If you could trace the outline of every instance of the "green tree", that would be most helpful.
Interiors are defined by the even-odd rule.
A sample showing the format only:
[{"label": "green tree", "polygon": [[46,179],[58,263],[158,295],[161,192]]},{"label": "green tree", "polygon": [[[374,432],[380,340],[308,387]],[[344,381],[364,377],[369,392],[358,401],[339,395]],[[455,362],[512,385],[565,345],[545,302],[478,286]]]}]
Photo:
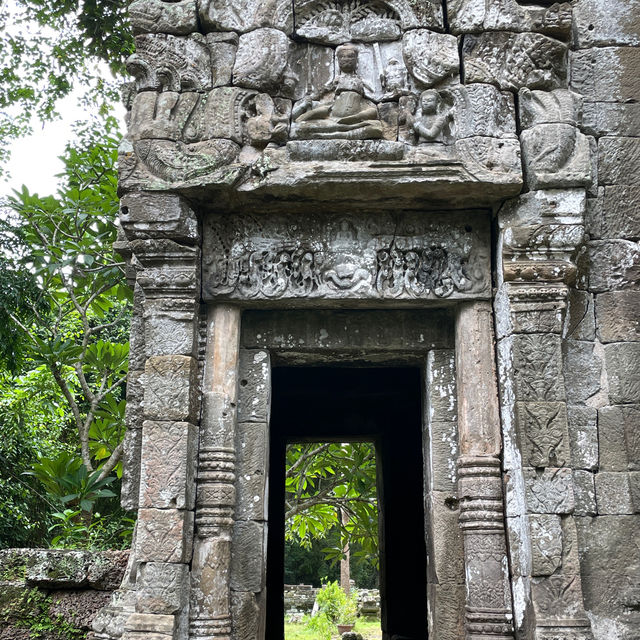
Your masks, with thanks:
[{"label": "green tree", "polygon": [[[60,99],[70,94],[74,88],[82,88],[84,97],[83,102],[89,112],[106,114],[117,97],[126,58],[133,50],[133,38],[128,26],[125,0],[112,0],[105,2],[90,0],[80,3],[62,0],[13,0],[0,5],[0,137],[5,143],[0,149],[0,163],[7,160],[7,142],[30,131],[33,118],[43,122],[57,118],[57,105]],[[96,66],[101,64],[110,68],[113,77],[106,81]]]},{"label": "green tree", "polygon": [[119,472],[124,424],[123,390],[127,372],[128,348],[127,338],[130,292],[126,285],[123,261],[112,251],[116,235],[115,219],[118,211],[117,186],[115,167],[118,137],[115,133],[116,123],[108,118],[103,128],[90,127],[81,132],[78,145],[68,147],[64,157],[65,172],[57,195],[43,197],[30,193],[26,187],[8,200],[5,218],[0,227],[0,245],[3,264],[2,289],[8,293],[7,301],[0,302],[0,324],[11,338],[0,343],[0,360],[13,372],[25,358],[33,368],[44,367],[49,371],[67,405],[75,428],[82,461],[89,473],[99,466],[102,479],[115,469]]},{"label": "green tree", "polygon": [[[285,493],[285,536],[287,540],[298,542],[302,547],[311,548],[313,539],[332,539],[335,541],[323,550],[328,558],[335,561],[345,558],[346,548],[355,549],[355,558],[378,566],[378,522],[375,449],[373,444],[368,442],[331,443],[295,443],[287,447]],[[335,537],[329,535],[335,528],[340,534]]]}]

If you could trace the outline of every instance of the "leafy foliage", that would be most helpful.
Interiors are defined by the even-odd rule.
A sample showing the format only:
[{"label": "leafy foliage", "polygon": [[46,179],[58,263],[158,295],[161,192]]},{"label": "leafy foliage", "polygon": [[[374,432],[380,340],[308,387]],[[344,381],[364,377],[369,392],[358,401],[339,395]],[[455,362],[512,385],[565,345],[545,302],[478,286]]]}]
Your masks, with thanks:
[{"label": "leafy foliage", "polygon": [[[29,132],[32,116],[43,122],[56,118],[57,103],[79,85],[85,89],[84,104],[88,111],[104,114],[110,109],[110,103],[116,99],[126,57],[133,51],[133,39],[127,24],[125,0],[72,2],[68,0],[13,0],[0,5],[0,20],[4,28],[0,31],[0,138],[6,141]],[[114,77],[112,82],[103,80],[96,67],[98,61],[108,65]],[[6,160],[6,145],[0,149],[0,162]]]},{"label": "leafy foliage", "polygon": [[[19,479],[11,491],[10,509],[0,506],[0,537],[11,512],[21,526],[6,534],[10,541],[32,544],[48,531],[57,533],[54,543],[88,545],[131,528],[113,499],[121,472],[121,455],[124,432],[124,389],[128,364],[128,331],[131,297],[124,278],[124,264],[112,249],[116,236],[115,220],[118,210],[115,164],[117,143],[116,123],[109,119],[101,124],[95,121],[79,132],[79,143],[67,148],[61,185],[56,195],[42,197],[24,188],[7,201],[0,227],[0,254],[4,269],[0,275],[0,289],[5,295],[0,303],[0,380],[5,379],[8,387],[0,390],[0,435],[9,435],[15,444],[23,439],[29,447],[17,445],[5,455],[9,464],[0,476],[1,483]],[[31,422],[19,419],[26,406]],[[41,399],[34,383],[47,388]],[[98,505],[103,515],[91,515]],[[68,540],[60,540],[61,532],[68,534]],[[40,525],[32,523],[38,512]]]},{"label": "leafy foliage", "polygon": [[[113,134],[114,122],[108,122],[106,131],[86,134],[77,147],[68,149],[64,159],[66,168],[63,184],[56,196],[39,197],[25,187],[8,202],[12,215],[2,224],[0,242],[7,256],[7,270],[17,277],[5,279],[5,285],[14,299],[19,298],[21,302],[17,309],[5,306],[0,307],[0,323],[11,327],[23,337],[19,350],[35,367],[44,366],[50,371],[69,407],[79,436],[82,462],[89,473],[99,464],[102,479],[120,464],[123,408],[120,403],[127,370],[128,342],[103,338],[104,334],[118,324],[126,332],[130,293],[124,279],[124,263],[114,254],[112,246],[116,236],[115,219],[118,209],[115,168],[117,139]],[[17,336],[7,343],[0,343],[1,360],[9,361],[16,351]],[[21,285],[12,288],[12,282],[22,283],[27,276],[20,279],[19,274],[29,274],[29,297],[23,297]],[[70,371],[75,384],[68,382]]]},{"label": "leafy foliage", "polygon": [[[285,491],[285,535],[287,540],[296,542],[309,549],[313,539],[325,538],[336,527],[340,533],[336,543],[323,550],[330,559],[336,561],[343,557],[345,545],[357,546],[356,557],[376,566],[378,562],[378,523],[375,451],[373,444],[366,442],[348,443],[298,443],[289,445],[287,449]],[[343,524],[340,512],[344,512],[349,516]]]}]

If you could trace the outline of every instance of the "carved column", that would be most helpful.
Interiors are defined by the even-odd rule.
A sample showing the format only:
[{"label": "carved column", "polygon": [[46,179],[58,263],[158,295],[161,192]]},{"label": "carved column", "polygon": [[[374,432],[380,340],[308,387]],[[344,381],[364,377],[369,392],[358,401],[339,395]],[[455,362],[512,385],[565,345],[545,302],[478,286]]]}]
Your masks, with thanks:
[{"label": "carved column", "polygon": [[235,440],[240,321],[240,309],[222,304],[211,308],[208,318],[205,376],[203,387],[203,409],[201,422],[198,467],[196,513],[196,534],[192,566],[190,638],[231,638],[230,575],[232,534],[234,521],[235,493]]},{"label": "carved column", "polygon": [[456,363],[458,398],[458,415],[460,455],[458,461],[458,490],[460,501],[460,524],[463,534],[466,580],[465,633],[467,640],[478,640],[486,638],[513,638],[512,609],[504,523],[500,461],[501,441],[497,389],[496,384],[491,306],[487,301],[460,306],[456,323]]}]

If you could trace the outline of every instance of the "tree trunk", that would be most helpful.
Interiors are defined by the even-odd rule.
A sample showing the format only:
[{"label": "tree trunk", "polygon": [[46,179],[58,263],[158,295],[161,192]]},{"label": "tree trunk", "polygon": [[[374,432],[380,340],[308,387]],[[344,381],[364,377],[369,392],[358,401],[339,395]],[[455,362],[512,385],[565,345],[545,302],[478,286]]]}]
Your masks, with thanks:
[{"label": "tree trunk", "polygon": [[[343,591],[348,595],[350,592],[350,554],[349,545],[347,541],[343,550],[343,556],[340,562],[340,585]],[[349,522],[349,516],[345,509],[340,509],[340,514],[343,527]]]}]

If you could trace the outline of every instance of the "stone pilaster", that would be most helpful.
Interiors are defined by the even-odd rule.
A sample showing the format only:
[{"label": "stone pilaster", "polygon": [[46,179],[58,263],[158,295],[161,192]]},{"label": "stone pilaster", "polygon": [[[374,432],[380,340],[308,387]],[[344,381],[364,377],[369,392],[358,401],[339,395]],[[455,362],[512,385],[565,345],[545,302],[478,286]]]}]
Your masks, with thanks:
[{"label": "stone pilaster", "polygon": [[[576,277],[575,257],[583,239],[586,196],[584,188],[534,190],[502,206],[498,217],[500,232],[498,251],[500,257],[496,303],[500,391],[505,454],[504,458],[507,498],[507,521],[513,589],[517,594],[515,612],[517,637],[537,640],[591,638],[590,624],[584,611],[576,543],[574,513],[578,494],[572,470],[579,457],[571,434],[568,416],[580,420],[583,430],[587,428],[588,416],[584,411],[576,416],[568,411],[563,359],[566,353],[566,311],[569,304],[577,308],[573,315],[588,318],[590,300],[571,289]],[[572,330],[577,335],[586,329],[581,319]],[[554,169],[560,177],[568,175],[561,166]],[[581,304],[584,313],[576,313]]]},{"label": "stone pilaster", "polygon": [[215,305],[209,312],[208,331],[198,465],[196,530],[191,579],[191,613],[189,632],[190,638],[212,638],[227,639],[231,637],[232,628],[230,583],[231,573],[231,545],[236,497],[235,476],[236,458],[235,443],[240,321],[240,309],[226,305]]},{"label": "stone pilaster", "polygon": [[191,560],[195,498],[196,427],[199,411],[197,352],[197,335],[199,320],[200,273],[199,224],[195,214],[183,198],[172,194],[136,193],[122,198],[120,220],[135,275],[135,308],[127,409],[127,454],[125,458],[125,505],[139,509],[128,572],[122,587],[93,625],[98,637],[110,638],[179,640],[186,636],[188,617],[189,564]]},{"label": "stone pilaster", "polygon": [[499,454],[501,450],[499,413],[494,360],[493,326],[490,303],[480,302],[460,307],[456,323],[456,361],[460,455],[458,459],[458,496],[460,500],[460,525],[463,535],[466,586],[465,637],[470,640],[513,638],[513,620],[503,513],[503,505]]}]

